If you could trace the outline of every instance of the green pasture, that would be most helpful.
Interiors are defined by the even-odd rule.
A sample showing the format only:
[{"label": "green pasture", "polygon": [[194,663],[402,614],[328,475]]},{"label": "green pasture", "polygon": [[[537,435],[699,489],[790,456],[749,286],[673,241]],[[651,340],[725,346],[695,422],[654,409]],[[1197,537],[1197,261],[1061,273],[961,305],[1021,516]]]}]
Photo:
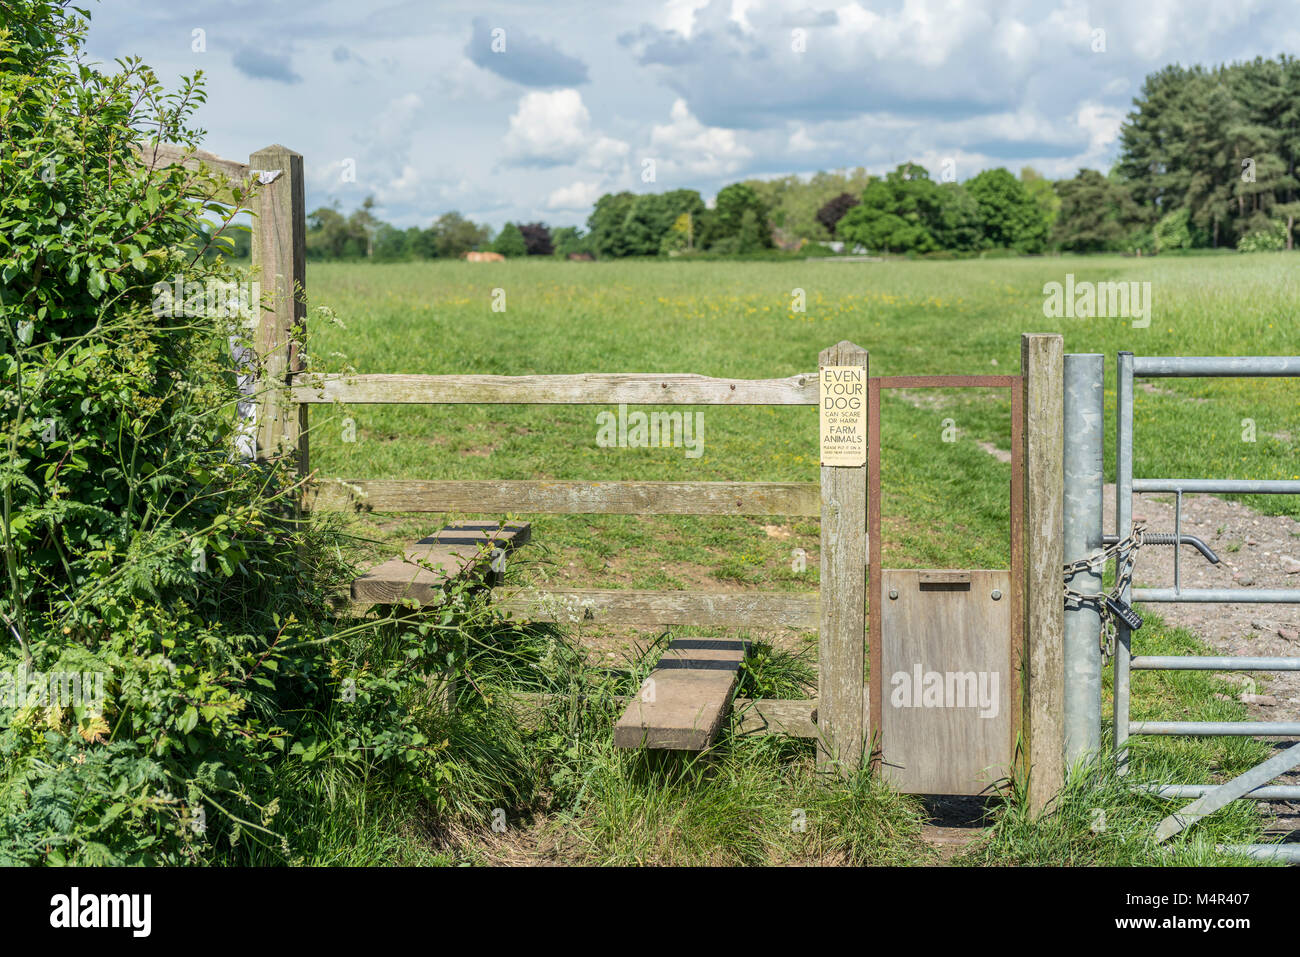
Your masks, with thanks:
[{"label": "green pasture", "polygon": [[[687,372],[726,377],[767,378],[815,370],[819,350],[844,338],[869,349],[873,375],[1017,373],[1020,332],[1061,332],[1067,351],[1106,354],[1108,411],[1113,415],[1114,354],[1122,348],[1149,355],[1290,354],[1299,348],[1296,267],[1279,254],[1159,259],[1062,258],[949,262],[805,263],[541,262],[314,265],[308,277],[311,302],[332,309],[337,322],[309,314],[311,367],[323,371],[516,374],[599,372]],[[703,453],[689,458],[684,448],[600,448],[597,438],[599,407],[359,406],[312,409],[312,465],[321,475],[345,478],[502,478],[817,481],[816,409],[702,407]],[[1007,467],[976,443],[1009,449],[1009,402],[1003,389],[884,396],[883,452],[888,561],[914,566],[1005,563]],[[1287,380],[1161,380],[1138,392],[1136,474],[1274,479],[1300,477],[1300,383]],[[816,522],[793,524],[790,538],[768,536],[761,528],[782,519],[605,518],[543,517],[537,540],[568,551],[592,586],[674,587],[686,565],[703,566],[715,580],[802,588],[787,559],[792,547],[816,548]],[[1069,274],[1078,281],[1150,281],[1153,306],[1150,327],[1135,328],[1125,319],[1048,319],[1043,314],[1043,285]],[[1267,513],[1300,514],[1300,503],[1285,497],[1255,497],[1249,504]],[[1255,442],[1242,441],[1246,420],[1254,421]],[[942,441],[950,418],[958,441]],[[791,311],[801,289],[807,311]]]},{"label": "green pasture", "polygon": [[[1113,422],[1115,352],[1151,355],[1293,354],[1298,348],[1294,259],[1277,254],[1150,259],[1073,257],[953,262],[814,263],[509,261],[505,263],[313,264],[309,271],[309,365],[315,371],[374,373],[567,374],[585,372],[685,372],[736,378],[782,377],[815,370],[819,350],[845,338],[869,349],[871,374],[1016,374],[1022,332],[1062,332],[1066,351],[1106,354],[1108,421]],[[702,764],[640,763],[601,744],[610,722],[588,710],[548,745],[565,758],[544,773],[584,776],[580,801],[564,809],[534,802],[525,813],[534,844],[557,848],[560,859],[596,862],[776,862],[794,859],[925,862],[915,842],[922,810],[864,781],[858,801],[842,807],[809,785],[811,754],[805,744],[724,740]],[[690,458],[684,448],[601,448],[597,415],[614,407],[358,406],[311,409],[312,469],[342,479],[818,480],[816,408],[702,408],[703,454]],[[918,567],[1004,567],[1010,467],[988,451],[1010,448],[1009,403],[1004,389],[884,395],[885,564]],[[815,517],[533,516],[534,542],[509,574],[515,580],[569,587],[816,589],[819,574]],[[1284,380],[1162,380],[1138,391],[1136,474],[1271,479],[1300,477],[1300,384]],[[1124,863],[1209,860],[1214,840],[1249,841],[1259,830],[1253,808],[1221,813],[1170,858],[1134,836],[1169,810],[1163,802],[1134,798],[1110,781],[1094,792],[1071,794],[1048,828],[1022,819],[1013,802],[997,810],[990,836],[958,862]],[[1260,759],[1264,746],[1246,739],[1138,744],[1134,773],[1188,784],[1244,769]],[[1152,322],[1144,329],[1123,318],[1057,319],[1044,317],[1044,283],[1063,282],[1069,272],[1079,281],[1150,282]],[[1206,674],[1137,675],[1134,715],[1224,719],[1245,717],[1243,706],[1214,696],[1221,686]],[[358,561],[389,553],[441,524],[444,515],[374,515],[352,521]],[[816,636],[803,635],[765,679],[785,697],[807,688]],[[1199,642],[1152,617],[1139,636],[1147,653],[1195,653]],[[789,808],[817,804],[825,815],[814,846],[788,835]],[[483,830],[458,843],[450,859],[485,861],[511,859]],[[1300,514],[1300,504],[1284,497],[1253,497],[1248,504],[1268,514]],[[1098,837],[1092,815],[1099,801],[1121,825]],[[381,827],[401,830],[388,809]]]}]

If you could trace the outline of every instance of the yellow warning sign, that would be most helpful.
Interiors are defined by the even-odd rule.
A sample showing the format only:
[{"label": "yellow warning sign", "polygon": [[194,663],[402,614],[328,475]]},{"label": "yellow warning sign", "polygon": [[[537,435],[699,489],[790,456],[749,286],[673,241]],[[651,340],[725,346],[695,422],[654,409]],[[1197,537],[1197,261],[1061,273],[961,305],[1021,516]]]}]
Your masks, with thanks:
[{"label": "yellow warning sign", "polygon": [[845,466],[856,467],[865,465],[867,449],[867,385],[866,370],[859,366],[831,366],[820,369],[820,457],[822,466]]}]

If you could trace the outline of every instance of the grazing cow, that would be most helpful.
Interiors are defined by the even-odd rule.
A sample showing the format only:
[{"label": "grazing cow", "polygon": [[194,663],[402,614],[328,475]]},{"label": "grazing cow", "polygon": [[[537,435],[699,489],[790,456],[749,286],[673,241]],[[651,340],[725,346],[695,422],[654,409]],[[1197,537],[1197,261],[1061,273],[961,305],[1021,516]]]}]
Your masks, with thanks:
[{"label": "grazing cow", "polygon": [[504,261],[505,257],[502,254],[494,252],[482,252],[470,251],[465,256],[466,261],[471,262],[497,262]]}]

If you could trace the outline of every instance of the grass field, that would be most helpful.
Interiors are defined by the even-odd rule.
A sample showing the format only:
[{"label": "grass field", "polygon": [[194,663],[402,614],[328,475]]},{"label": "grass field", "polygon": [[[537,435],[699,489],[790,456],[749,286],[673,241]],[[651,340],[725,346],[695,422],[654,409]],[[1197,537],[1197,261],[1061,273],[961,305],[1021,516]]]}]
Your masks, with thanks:
[{"label": "grass field", "polygon": [[[1068,352],[1106,353],[1108,414],[1113,422],[1114,355],[1293,354],[1298,348],[1294,257],[1277,254],[1159,259],[1079,258],[946,262],[831,263],[511,262],[496,264],[313,265],[309,271],[311,368],[318,371],[469,373],[686,372],[741,378],[781,377],[815,370],[819,350],[845,338],[870,350],[872,375],[1018,373],[1020,332],[1061,332]],[[551,859],[603,863],[927,862],[918,835],[924,808],[865,779],[832,791],[816,783],[805,742],[727,739],[701,759],[621,754],[606,744],[617,708],[577,698],[522,744],[533,783],[514,790],[509,841],[483,825],[484,813],[448,817],[397,799],[354,808],[352,823],[314,853],[320,860],[437,862]],[[314,407],[311,466],[322,475],[350,478],[502,478],[817,481],[815,408],[705,408],[702,455],[689,458],[683,449],[601,448],[595,407]],[[1008,467],[987,450],[1009,448],[1009,406],[1004,391],[885,395],[883,410],[885,564],[892,567],[1006,567]],[[696,517],[532,516],[535,542],[511,577],[567,587],[816,589],[818,522]],[[1300,383],[1284,380],[1167,380],[1138,393],[1136,474],[1300,479]],[[1253,808],[1235,807],[1208,820],[1170,856],[1150,847],[1144,835],[1168,806],[1131,796],[1098,770],[1098,789],[1068,793],[1051,823],[1030,824],[1012,799],[996,807],[990,835],[958,862],[1124,863],[1209,861],[1215,840],[1249,841],[1259,828]],[[1189,783],[1247,768],[1264,748],[1244,738],[1140,742],[1134,766],[1138,776]],[[1151,282],[1150,328],[1133,328],[1127,319],[1048,319],[1043,315],[1043,285],[1071,274],[1078,280]],[[1216,699],[1210,676],[1191,672],[1135,674],[1134,717],[1162,714],[1187,719],[1243,718],[1242,705]],[[747,675],[748,690],[791,697],[810,684],[815,635],[772,638],[770,659]],[[355,524],[358,561],[388,553],[440,523],[441,516],[378,516]],[[601,659],[578,665],[624,667],[623,688],[653,659],[654,635],[618,635],[592,643]],[[1151,618],[1139,637],[1147,653],[1188,653],[1197,640]],[[1248,503],[1267,514],[1300,514],[1300,502],[1259,496]],[[1097,806],[1107,808],[1108,830],[1092,831]],[[807,813],[806,831],[790,829],[793,809]],[[1242,441],[1246,418],[1255,422],[1256,442]],[[797,289],[806,296],[806,312],[791,310]],[[794,549],[806,552],[806,570],[794,570]],[[949,424],[957,428],[957,442],[941,440]]]}]

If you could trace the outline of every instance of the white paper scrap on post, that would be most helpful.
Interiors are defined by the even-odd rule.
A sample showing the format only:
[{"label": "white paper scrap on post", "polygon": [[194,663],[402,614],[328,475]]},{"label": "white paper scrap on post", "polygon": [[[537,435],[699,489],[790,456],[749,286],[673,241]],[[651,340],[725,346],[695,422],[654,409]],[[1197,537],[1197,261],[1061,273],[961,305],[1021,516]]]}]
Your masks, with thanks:
[{"label": "white paper scrap on post", "polygon": [[858,467],[865,465],[867,450],[867,385],[866,370],[859,366],[827,366],[820,369],[820,465]]}]

